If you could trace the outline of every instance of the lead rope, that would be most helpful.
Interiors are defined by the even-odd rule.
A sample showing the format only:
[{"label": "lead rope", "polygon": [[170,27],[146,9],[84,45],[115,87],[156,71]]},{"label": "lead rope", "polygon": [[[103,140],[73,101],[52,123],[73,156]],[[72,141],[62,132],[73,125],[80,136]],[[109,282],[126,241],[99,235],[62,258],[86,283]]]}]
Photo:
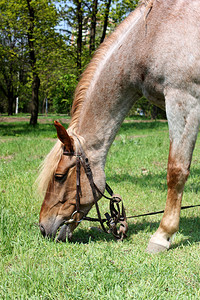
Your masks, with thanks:
[{"label": "lead rope", "polygon": [[[164,213],[164,210],[160,210],[162,211],[159,211],[147,213],[136,215],[128,216],[127,219],[132,218],[136,218],[140,217],[153,215],[160,214]],[[182,205],[181,210],[183,210],[191,208],[200,207],[200,204],[195,205],[183,206]]]}]

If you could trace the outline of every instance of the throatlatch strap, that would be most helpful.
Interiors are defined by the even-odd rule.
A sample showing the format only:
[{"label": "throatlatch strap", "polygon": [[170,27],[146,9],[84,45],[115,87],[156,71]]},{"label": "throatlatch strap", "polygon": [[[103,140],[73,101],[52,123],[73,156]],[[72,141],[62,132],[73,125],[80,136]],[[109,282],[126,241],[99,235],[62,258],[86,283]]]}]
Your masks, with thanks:
[{"label": "throatlatch strap", "polygon": [[77,156],[76,159],[76,209],[78,213],[80,209],[80,195],[81,191],[80,186],[80,157]]}]

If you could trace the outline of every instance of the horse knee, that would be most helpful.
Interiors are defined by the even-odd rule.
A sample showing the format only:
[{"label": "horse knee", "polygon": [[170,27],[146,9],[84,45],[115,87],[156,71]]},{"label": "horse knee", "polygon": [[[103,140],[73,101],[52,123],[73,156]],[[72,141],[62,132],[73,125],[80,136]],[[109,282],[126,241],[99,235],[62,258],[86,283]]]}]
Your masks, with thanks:
[{"label": "horse knee", "polygon": [[179,166],[172,164],[169,163],[168,165],[167,180],[167,184],[169,189],[174,189],[178,191],[178,192],[182,192],[183,189],[188,177],[190,172],[189,169],[189,168],[183,166]]}]

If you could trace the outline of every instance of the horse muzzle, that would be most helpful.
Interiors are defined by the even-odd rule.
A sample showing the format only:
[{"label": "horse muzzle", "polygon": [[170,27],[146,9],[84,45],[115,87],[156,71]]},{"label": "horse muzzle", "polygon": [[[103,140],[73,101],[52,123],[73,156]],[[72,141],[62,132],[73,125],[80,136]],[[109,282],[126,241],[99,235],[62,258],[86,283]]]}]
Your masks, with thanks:
[{"label": "horse muzzle", "polygon": [[46,225],[43,221],[39,225],[41,233],[45,238],[48,238],[53,240],[56,239],[56,241],[66,242],[66,240],[71,241],[72,235],[74,229],[72,225],[73,224],[65,224],[65,221],[61,220],[60,221],[54,222],[55,223],[51,226],[48,222]]}]

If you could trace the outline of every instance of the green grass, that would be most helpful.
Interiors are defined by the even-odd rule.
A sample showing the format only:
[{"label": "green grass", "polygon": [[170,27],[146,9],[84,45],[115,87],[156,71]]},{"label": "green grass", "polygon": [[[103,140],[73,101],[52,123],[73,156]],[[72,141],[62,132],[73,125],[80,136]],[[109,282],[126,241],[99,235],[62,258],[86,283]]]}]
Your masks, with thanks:
[{"label": "green grass", "polygon": [[[129,220],[129,227],[128,238],[122,242],[115,241],[112,237],[88,228],[97,224],[82,222],[75,232],[71,243],[56,243],[43,238],[40,233],[37,225],[42,199],[38,196],[34,182],[38,173],[38,167],[55,142],[56,133],[51,123],[41,124],[33,128],[24,122],[0,123],[0,257],[0,299],[121,299],[200,299],[200,272],[199,253],[200,229],[199,209],[190,209],[181,213],[180,230],[175,237],[172,249],[167,252],[156,255],[150,255],[145,252],[149,239],[158,227],[161,215]],[[166,194],[166,173],[168,150],[169,146],[167,124],[158,122],[142,123],[135,123],[131,122],[123,124],[109,152],[106,167],[107,181],[116,193],[121,193],[128,215],[163,209],[165,204]],[[200,141],[198,140],[194,153],[191,174],[186,185],[183,201],[183,205],[199,203],[200,163]],[[107,211],[108,205],[107,200],[100,200],[101,212]],[[92,208],[90,215],[95,216],[95,210]]]}]

